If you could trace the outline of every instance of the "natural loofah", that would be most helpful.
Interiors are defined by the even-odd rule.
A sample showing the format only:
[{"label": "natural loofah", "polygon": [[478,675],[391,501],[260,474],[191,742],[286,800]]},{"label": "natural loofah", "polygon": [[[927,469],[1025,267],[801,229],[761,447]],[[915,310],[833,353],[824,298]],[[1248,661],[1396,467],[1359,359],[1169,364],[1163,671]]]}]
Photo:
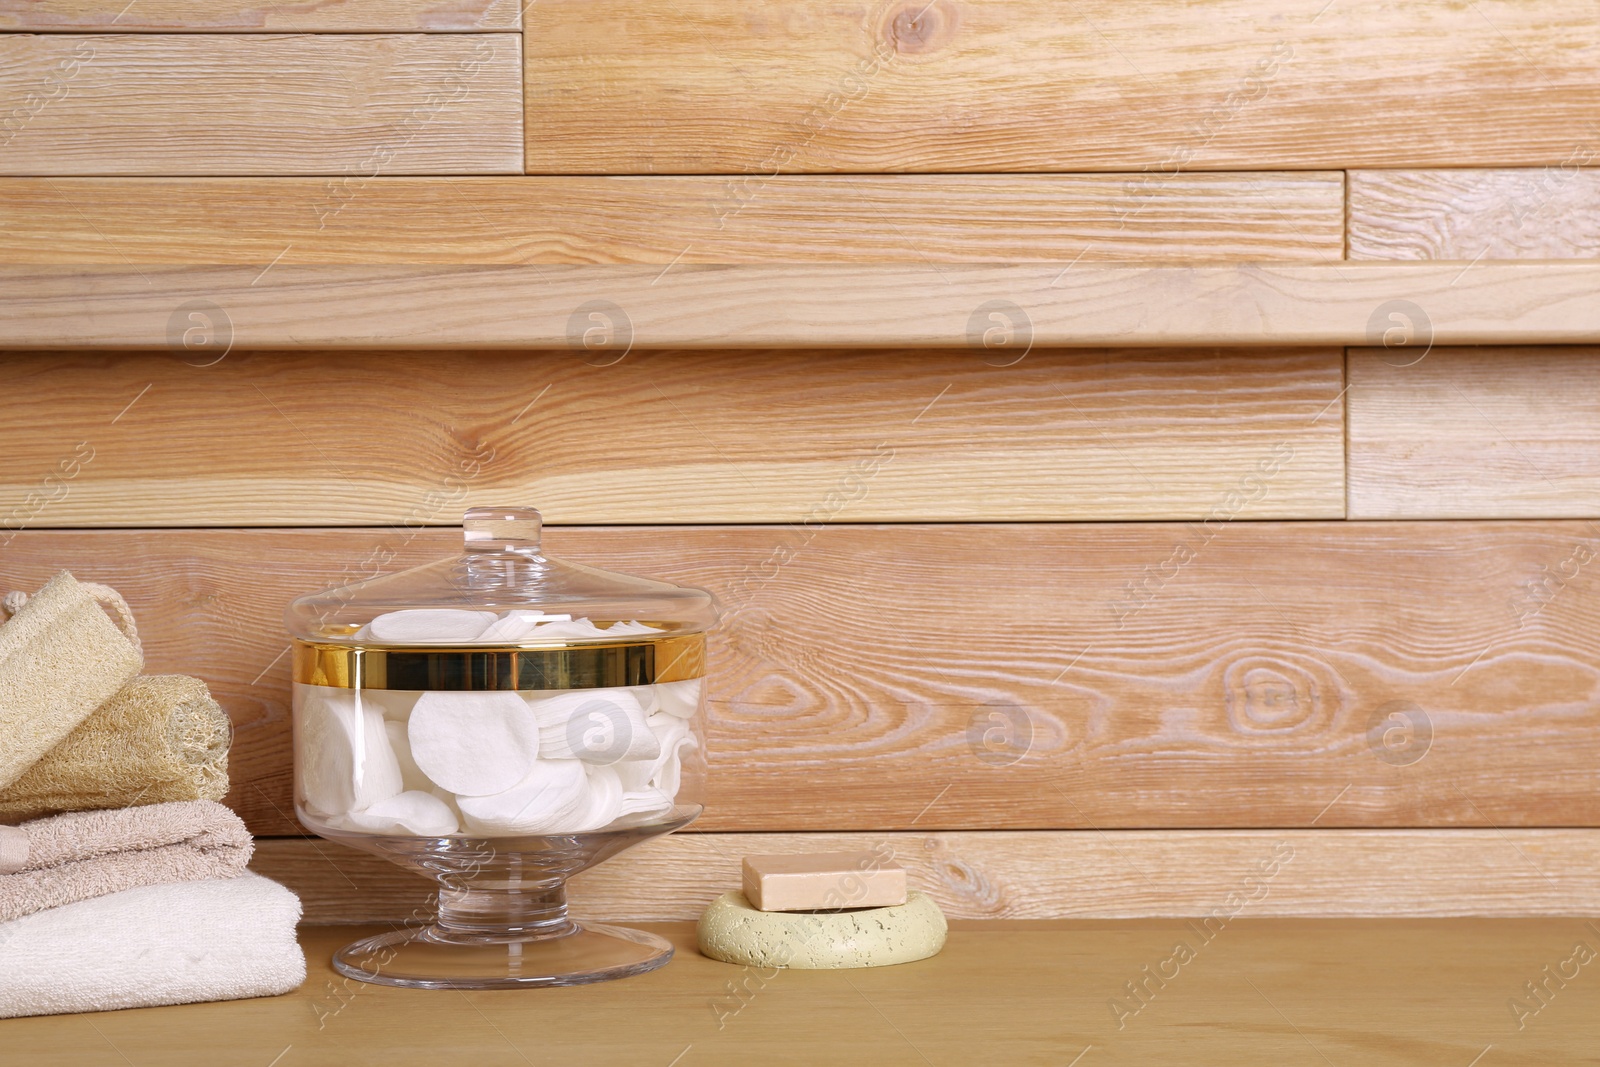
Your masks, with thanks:
[{"label": "natural loofah", "polygon": [[[109,587],[80,583],[63,570],[31,598],[11,593],[4,600],[5,611],[13,616],[0,629],[0,790],[10,786],[138,673],[142,666],[142,654],[133,620],[125,602]],[[116,625],[106,613],[108,608],[119,616]]]},{"label": "natural loofah", "polygon": [[199,679],[176,675],[135,677],[9,787],[0,791],[0,821],[20,821],[65,811],[118,808],[182,800],[220,800],[228,790],[228,751],[232,729],[227,716]]}]

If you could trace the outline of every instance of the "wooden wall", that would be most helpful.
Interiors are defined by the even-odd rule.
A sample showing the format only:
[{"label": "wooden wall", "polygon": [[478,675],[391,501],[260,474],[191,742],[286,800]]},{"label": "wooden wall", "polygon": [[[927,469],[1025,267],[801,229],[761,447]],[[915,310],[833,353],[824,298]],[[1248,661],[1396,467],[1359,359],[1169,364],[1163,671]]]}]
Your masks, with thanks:
[{"label": "wooden wall", "polygon": [[[1600,254],[1600,186],[1592,175],[1600,24],[1579,0],[1316,4],[986,0],[848,4],[684,1],[646,12],[620,0],[350,0],[321,4],[0,0],[0,235],[0,429],[0,587],[33,588],[62,567],[122,589],[138,614],[152,669],[202,675],[236,721],[231,803],[263,839],[258,866],[297,886],[320,921],[409,915],[419,882],[301,834],[292,816],[283,604],[294,594],[449,553],[468,504],[539,505],[559,555],[710,587],[729,613],[712,642],[709,809],[693,833],[649,845],[588,878],[592,909],[643,918],[686,917],[726,883],[739,851],[886,839],[955,916],[1144,915],[1201,910],[1280,838],[1307,859],[1272,897],[1276,914],[1519,914],[1595,908],[1586,870],[1600,849],[1600,600],[1600,370],[1585,344],[1456,345],[1449,331],[1478,308],[1470,336],[1597,342],[1589,267]],[[1045,295],[1094,277],[1071,313],[1015,319],[1017,289],[976,299],[992,264],[1030,265]],[[786,278],[873,278],[883,267],[899,288],[850,283],[763,333],[801,293]],[[602,302],[603,287],[598,270],[626,271],[638,304]],[[416,270],[403,301],[350,279]],[[1316,333],[1324,307],[1355,323],[1356,348]],[[1436,260],[1427,295],[1380,267]],[[518,334],[518,292],[556,325]],[[1113,329],[1090,325],[1107,300],[1121,302]]]}]

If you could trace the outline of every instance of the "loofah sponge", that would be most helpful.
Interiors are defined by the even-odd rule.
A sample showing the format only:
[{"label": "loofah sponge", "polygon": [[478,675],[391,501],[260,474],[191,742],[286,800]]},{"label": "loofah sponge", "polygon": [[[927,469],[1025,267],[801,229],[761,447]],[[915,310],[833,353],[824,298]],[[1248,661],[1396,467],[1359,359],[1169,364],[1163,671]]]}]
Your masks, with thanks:
[{"label": "loofah sponge", "polygon": [[20,821],[64,811],[117,808],[185,800],[220,800],[228,790],[227,754],[231,737],[230,720],[199,679],[179,675],[135,677],[12,785],[0,791],[0,821]]},{"label": "loofah sponge", "polygon": [[[78,582],[64,570],[30,598],[16,592],[5,596],[4,609],[13,617],[0,628],[0,790],[10,786],[140,671],[143,660],[136,629],[125,601],[108,587]],[[108,608],[119,616],[116,625],[106,613]]]}]

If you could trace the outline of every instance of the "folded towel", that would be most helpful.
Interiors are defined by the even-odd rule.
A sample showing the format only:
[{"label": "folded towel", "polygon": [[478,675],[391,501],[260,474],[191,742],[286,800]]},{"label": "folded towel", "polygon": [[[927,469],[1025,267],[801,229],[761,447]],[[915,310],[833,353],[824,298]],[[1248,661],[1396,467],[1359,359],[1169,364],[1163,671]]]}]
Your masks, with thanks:
[{"label": "folded towel", "polygon": [[[0,627],[0,789],[10,785],[139,672],[142,666],[142,654],[133,620],[125,601],[108,587],[78,582],[64,570],[31,598],[19,592],[4,596],[3,609],[14,617]],[[106,607],[118,614],[118,625],[107,616]]]},{"label": "folded towel", "polygon": [[0,836],[11,840],[0,853],[19,848],[19,837],[26,836],[26,855],[22,863],[13,862],[0,873],[0,922],[140,886],[238,876],[245,868],[253,851],[252,838],[237,814],[212,801],[187,801],[114,810],[62,814],[3,829]]},{"label": "folded towel", "polygon": [[176,675],[135,677],[9,787],[0,790],[0,822],[15,822],[64,811],[116,808],[183,800],[220,800],[228,790],[227,755],[232,730],[227,716],[199,679]]},{"label": "folded towel", "polygon": [[301,904],[291,891],[259,875],[248,873],[235,878],[140,887],[42,912],[0,925],[0,1018],[117,1009],[280,995],[299,987],[306,979],[306,959],[295,938]]}]

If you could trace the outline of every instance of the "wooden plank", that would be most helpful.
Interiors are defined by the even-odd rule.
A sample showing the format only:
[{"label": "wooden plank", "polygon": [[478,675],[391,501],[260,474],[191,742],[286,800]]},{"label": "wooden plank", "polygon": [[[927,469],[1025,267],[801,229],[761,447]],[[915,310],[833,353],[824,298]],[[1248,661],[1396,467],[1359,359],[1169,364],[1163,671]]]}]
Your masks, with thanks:
[{"label": "wooden plank", "polygon": [[540,991],[426,992],[362,984],[332,971],[332,953],[355,939],[388,931],[380,926],[303,929],[309,979],[299,990],[279,998],[7,1021],[8,1049],[31,1067],[127,1067],[128,1063],[210,1067],[218,1062],[329,1067],[368,1062],[414,1067],[460,1062],[482,1067],[524,1067],[536,1063],[745,1067],[752,1064],[924,1067],[974,1063],[1059,1067],[1072,1061],[1124,1065],[1181,1063],[1195,1067],[1280,1067],[1286,1063],[1414,1067],[1418,1064],[1580,1064],[1592,1060],[1600,995],[1586,973],[1597,935],[1587,920],[1257,920],[1246,917],[1201,928],[1188,922],[957,923],[940,955],[915,964],[868,970],[800,971],[728,966],[699,955],[688,923],[652,925],[677,951],[666,969],[630,980]]},{"label": "wooden plank", "polygon": [[511,0],[323,0],[310,4],[295,0],[137,0],[0,0],[0,32],[231,32],[480,32],[521,30],[520,4]]},{"label": "wooden plank", "polygon": [[1590,259],[1600,256],[1600,179],[1586,167],[1595,157],[1594,149],[1579,145],[1559,163],[1536,169],[1475,169],[1415,171],[1353,171],[1349,177],[1349,258],[1381,260]]},{"label": "wooden plank", "polygon": [[718,0],[684,0],[648,19],[634,17],[626,0],[545,0],[527,12],[527,168],[534,173],[743,173],[728,193],[734,202],[760,197],[765,176],[779,172],[1146,170],[1149,183],[1188,170],[1540,165],[1565,161],[1600,102],[1592,71],[1600,56],[1600,29],[1586,0],[1479,0],[1471,4],[1395,4],[1374,0],[1286,5],[1279,0],[1161,1],[1132,5],[1113,0],[914,0],[874,6],[768,0],[731,8]]},{"label": "wooden plank", "polygon": [[1600,263],[1115,266],[1098,264],[960,265],[535,266],[463,266],[0,267],[0,314],[8,324],[0,349],[151,348],[184,353],[183,312],[200,306],[225,329],[218,334],[239,348],[583,348],[599,313],[606,355],[632,348],[965,348],[994,363],[1015,362],[1032,347],[1341,345],[1381,343],[1401,315],[1413,344],[1593,343],[1600,339]]},{"label": "wooden plank", "polygon": [[[726,611],[710,647],[707,831],[1329,827],[1539,827],[1600,825],[1592,768],[1600,761],[1600,625],[1587,571],[1538,596],[1526,583],[1597,541],[1592,523],[1228,523],[1225,499],[1208,523],[554,528],[549,550],[581,562],[708,587]],[[295,595],[458,551],[454,531],[397,529],[20,532],[0,559],[0,588],[36,588],[59,568],[120,588],[138,616],[151,671],[192,671],[208,681],[237,724],[232,800],[258,833],[292,833],[284,605]],[[482,500],[464,478],[418,501],[415,516],[438,516]],[[285,437],[286,464],[300,447]]]},{"label": "wooden plank", "polygon": [[[1250,906],[1251,917],[1421,918],[1454,916],[1515,917],[1591,914],[1600,909],[1600,889],[1591,875],[1600,856],[1600,830],[1213,830],[1002,831],[767,834],[691,833],[654,839],[575,878],[571,901],[579,917],[642,921],[693,920],[718,895],[739,886],[742,856],[785,852],[869,850],[907,868],[909,885],[932,896],[949,918],[990,920],[1141,919],[1206,915],[1265,861],[1278,860],[1281,871],[1265,881],[1271,890]],[[251,867],[300,893],[309,923],[418,922],[433,916],[435,884],[377,857],[318,839],[262,838]]]},{"label": "wooden plank", "polygon": [[508,173],[520,171],[519,40],[516,34],[364,34],[38,35],[0,35],[0,98],[19,101],[0,126],[0,174],[207,175],[249,174],[330,175],[323,196],[338,201],[381,173]]},{"label": "wooden plank", "polygon": [[1351,349],[1348,363],[1349,503],[1352,518],[1467,518],[1600,517],[1600,368],[1594,348],[1435,348],[1422,359],[1390,349]]},{"label": "wooden plank", "polygon": [[[970,352],[642,352],[616,363],[566,354],[235,354],[209,367],[163,355],[32,355],[0,361],[0,395],[22,398],[0,421],[0,516],[26,510],[40,478],[82,439],[95,451],[59,498],[23,524],[34,527],[231,525],[354,525],[404,522],[431,490],[470,466],[475,498],[535,501],[557,523],[806,522],[825,504],[831,521],[1203,519],[1280,447],[1293,452],[1261,490],[1238,504],[1239,519],[1343,517],[1342,353],[1326,349],[1255,351],[1043,351],[1014,366],[992,366]],[[875,473],[838,494],[841,479],[865,462]],[[421,520],[455,525],[460,507]]]},{"label": "wooden plank", "polygon": [[0,182],[0,263],[266,264],[343,263],[626,263],[895,262],[915,264],[994,261],[1100,261],[1337,260],[1343,257],[1343,179],[1339,173],[1180,175],[1143,197],[1129,195],[1126,176],[1094,175],[785,177],[771,181],[764,196],[736,215],[722,214],[722,178],[599,177],[439,179],[378,177],[330,200],[326,182],[315,179],[18,179]]}]

